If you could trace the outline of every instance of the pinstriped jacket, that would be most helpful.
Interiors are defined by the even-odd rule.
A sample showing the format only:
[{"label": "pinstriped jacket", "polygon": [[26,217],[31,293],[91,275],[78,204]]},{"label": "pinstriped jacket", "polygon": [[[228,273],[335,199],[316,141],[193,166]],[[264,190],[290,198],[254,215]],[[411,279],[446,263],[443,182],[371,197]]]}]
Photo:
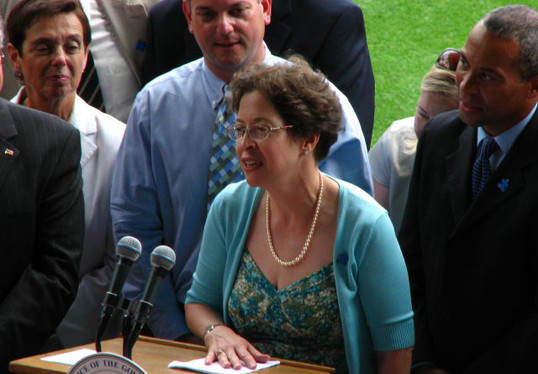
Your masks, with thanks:
[{"label": "pinstriped jacket", "polygon": [[15,105],[0,99],[0,327],[0,373],[8,373],[7,364],[13,359],[35,354],[48,337],[52,334],[74,298],[78,282],[78,266],[84,238],[84,212],[80,163],[80,133],[70,125],[54,116]]}]

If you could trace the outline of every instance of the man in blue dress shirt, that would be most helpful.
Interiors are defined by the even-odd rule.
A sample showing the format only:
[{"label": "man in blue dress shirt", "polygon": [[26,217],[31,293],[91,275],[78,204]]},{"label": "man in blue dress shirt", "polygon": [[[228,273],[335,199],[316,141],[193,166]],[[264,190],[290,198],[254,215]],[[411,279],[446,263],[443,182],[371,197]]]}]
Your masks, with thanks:
[{"label": "man in blue dress shirt", "polygon": [[[272,55],[263,42],[265,27],[270,21],[272,0],[186,0],[183,5],[189,26],[203,52],[204,57],[173,70],[153,80],[138,94],[131,112],[124,140],[118,158],[113,180],[111,209],[116,239],[128,234],[137,237],[143,244],[143,255],[132,269],[124,290],[125,296],[130,299],[139,299],[143,291],[150,265],[150,253],[157,246],[163,244],[171,246],[177,254],[177,263],[163,283],[148,324],[155,337],[170,339],[182,339],[189,333],[183,313],[183,305],[196,263],[203,228],[207,213],[207,188],[213,133],[218,106],[222,99],[223,87],[239,69],[251,63],[273,64],[283,60]],[[328,158],[320,164],[321,171],[353,183],[372,194],[372,185],[366,146],[359,122],[348,100],[338,91],[345,119],[338,142],[331,148]]]}]

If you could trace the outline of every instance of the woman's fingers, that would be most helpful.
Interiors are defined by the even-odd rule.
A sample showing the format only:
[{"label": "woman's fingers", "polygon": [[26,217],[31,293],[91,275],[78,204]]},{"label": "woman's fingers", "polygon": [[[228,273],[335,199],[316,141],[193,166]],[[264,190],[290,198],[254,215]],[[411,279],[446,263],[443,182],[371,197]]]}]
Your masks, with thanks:
[{"label": "woman's fingers", "polygon": [[270,356],[267,354],[265,354],[256,349],[253,345],[250,345],[248,348],[249,351],[251,356],[254,358],[255,362],[262,363],[264,363],[270,360]]},{"label": "woman's fingers", "polygon": [[257,362],[263,363],[269,360],[270,356],[262,353],[246,340],[238,335],[230,329],[223,327],[212,332],[206,336],[205,341],[208,351],[205,361],[207,366],[217,360],[221,366],[225,368],[232,368],[238,371],[243,365],[250,369],[255,369],[257,366]]},{"label": "woman's fingers", "polygon": [[228,368],[232,367],[237,370],[241,368],[241,364],[239,362],[239,368],[237,368],[231,364],[230,360],[228,359],[228,355],[225,351],[219,350],[218,349],[215,353],[217,359],[220,365],[224,368]]},{"label": "woman's fingers", "polygon": [[[225,360],[222,361],[227,362],[228,362],[231,367],[236,370],[237,370],[241,369],[243,365],[236,352],[234,348],[232,347],[221,355],[218,356],[225,356]],[[222,365],[222,364],[219,358],[219,362]],[[226,366],[222,366],[224,367],[226,368]]]},{"label": "woman's fingers", "polygon": [[244,348],[237,348],[231,347],[225,350],[215,349],[217,350],[209,350],[206,356],[205,362],[207,366],[216,361],[224,368],[232,368],[239,371],[243,365],[250,369],[255,369],[257,366],[257,362],[266,362],[270,359],[270,355],[263,354],[251,346]]},{"label": "woman's fingers", "polygon": [[249,351],[247,347],[247,349],[243,349],[237,350],[237,354],[238,358],[244,362],[246,367],[250,369],[255,369],[257,365],[257,361]]}]

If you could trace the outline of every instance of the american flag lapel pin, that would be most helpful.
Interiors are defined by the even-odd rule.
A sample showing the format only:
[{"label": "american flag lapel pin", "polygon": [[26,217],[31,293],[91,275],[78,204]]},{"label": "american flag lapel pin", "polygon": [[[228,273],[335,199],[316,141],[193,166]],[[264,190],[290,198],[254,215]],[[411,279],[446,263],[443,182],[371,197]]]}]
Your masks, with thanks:
[{"label": "american flag lapel pin", "polygon": [[8,148],[6,148],[4,152],[4,156],[5,155],[13,156],[14,155],[14,151]]}]

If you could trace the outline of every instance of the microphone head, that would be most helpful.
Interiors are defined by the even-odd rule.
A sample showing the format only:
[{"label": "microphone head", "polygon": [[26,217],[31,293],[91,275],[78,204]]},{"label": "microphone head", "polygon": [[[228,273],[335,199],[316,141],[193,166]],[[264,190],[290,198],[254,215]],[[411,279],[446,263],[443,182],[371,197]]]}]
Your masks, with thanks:
[{"label": "microphone head", "polygon": [[131,236],[126,236],[121,238],[116,247],[116,252],[119,257],[127,259],[134,261],[133,262],[137,260],[141,254],[142,245],[139,240]]},{"label": "microphone head", "polygon": [[157,267],[161,267],[168,271],[175,265],[176,257],[175,253],[173,249],[165,245],[161,245],[156,247],[151,254],[151,262],[152,266]]}]

